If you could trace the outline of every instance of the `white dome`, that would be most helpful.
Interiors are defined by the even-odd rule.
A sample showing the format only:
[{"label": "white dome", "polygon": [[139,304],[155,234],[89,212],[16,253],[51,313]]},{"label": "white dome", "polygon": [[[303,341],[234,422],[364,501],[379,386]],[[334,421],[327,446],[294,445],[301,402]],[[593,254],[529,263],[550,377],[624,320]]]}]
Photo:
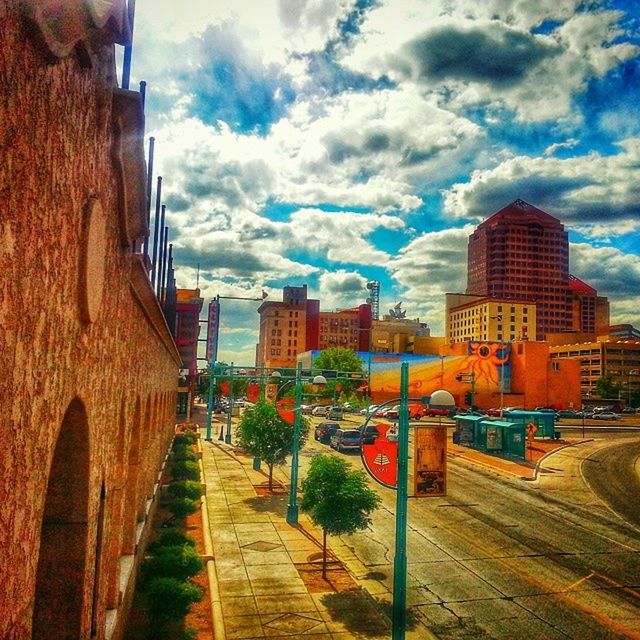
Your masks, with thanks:
[{"label": "white dome", "polygon": [[455,399],[449,391],[441,389],[442,390],[437,390],[431,394],[429,405],[436,407],[450,407],[455,406]]}]

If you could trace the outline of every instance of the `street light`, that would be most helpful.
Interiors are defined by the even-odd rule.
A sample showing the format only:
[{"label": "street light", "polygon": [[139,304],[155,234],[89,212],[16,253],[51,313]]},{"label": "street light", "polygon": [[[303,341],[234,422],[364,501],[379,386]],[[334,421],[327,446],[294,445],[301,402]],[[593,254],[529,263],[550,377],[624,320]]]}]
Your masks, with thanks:
[{"label": "street light", "polygon": [[[503,416],[504,383],[504,378],[503,380],[504,372],[504,361],[500,366],[500,415],[501,420]],[[491,319],[495,319],[501,323],[503,319],[502,315],[498,315],[496,316],[490,316]],[[501,348],[501,352],[505,351],[504,350],[504,343],[502,339],[500,340]],[[502,357],[504,357],[504,353],[502,353]]]},{"label": "street light", "polygon": [[[302,417],[301,413],[302,393],[302,363],[297,363],[295,379],[287,382],[278,390],[278,393],[282,392],[285,387],[293,381],[295,384],[294,417],[292,451],[291,464],[289,502],[287,508],[286,520],[288,524],[294,525],[298,523],[298,518],[299,512],[297,498],[298,466],[298,459],[300,435],[300,430]],[[326,379],[323,375],[316,375],[312,380],[313,384],[320,385],[328,383]],[[272,378],[281,378],[282,374],[278,371],[272,371]]]}]

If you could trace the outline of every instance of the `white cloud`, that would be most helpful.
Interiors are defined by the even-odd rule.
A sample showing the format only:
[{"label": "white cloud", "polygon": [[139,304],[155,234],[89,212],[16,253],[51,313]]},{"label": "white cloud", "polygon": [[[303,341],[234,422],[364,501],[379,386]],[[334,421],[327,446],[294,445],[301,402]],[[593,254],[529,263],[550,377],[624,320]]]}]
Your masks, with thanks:
[{"label": "white cloud", "polygon": [[[388,76],[398,82],[416,82],[438,92],[445,88],[443,102],[453,109],[472,104],[504,106],[515,111],[518,119],[531,122],[567,118],[575,121],[576,114],[572,109],[572,98],[593,75],[600,77],[624,61],[638,55],[640,48],[628,43],[613,43],[622,33],[617,24],[621,14],[614,11],[574,12],[578,2],[489,2],[446,1],[436,2],[384,2],[368,13],[359,37],[352,49],[345,51],[342,62],[353,70],[376,77]],[[531,34],[530,30],[544,20],[565,21],[548,35]]]},{"label": "white cloud", "polygon": [[605,228],[603,221],[607,221],[613,225],[622,225],[620,229],[630,228],[628,222],[638,220],[639,209],[636,184],[640,150],[637,138],[620,142],[621,151],[618,155],[606,156],[595,153],[564,159],[521,156],[509,159],[492,168],[472,172],[469,182],[455,184],[444,193],[444,209],[450,216],[457,218],[481,220],[519,197],[578,228],[590,227],[590,236],[595,237],[598,230],[608,235],[615,235],[615,227]]}]

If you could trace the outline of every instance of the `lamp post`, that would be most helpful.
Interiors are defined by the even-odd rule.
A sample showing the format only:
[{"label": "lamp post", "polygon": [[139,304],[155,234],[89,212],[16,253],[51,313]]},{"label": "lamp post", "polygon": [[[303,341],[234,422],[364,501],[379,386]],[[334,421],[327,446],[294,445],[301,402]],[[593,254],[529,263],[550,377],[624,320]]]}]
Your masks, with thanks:
[{"label": "lamp post", "polygon": [[398,461],[396,507],[396,528],[393,585],[392,624],[392,640],[404,640],[406,624],[406,581],[407,563],[406,540],[407,518],[408,449],[409,441],[408,396],[408,363],[404,361],[401,365],[400,394],[400,407],[398,425]]},{"label": "lamp post", "polygon": [[207,408],[206,433],[205,439],[210,442],[211,440],[212,421],[213,405],[213,400],[215,384],[215,378],[214,374],[215,368],[215,361],[211,360],[209,363],[209,374],[210,378],[209,383],[209,390]]},{"label": "lamp post", "polygon": [[[500,387],[500,420],[503,416],[504,382],[504,378],[503,380],[504,372],[504,361],[500,366],[500,379],[499,383]],[[498,315],[496,316],[491,316],[491,318],[496,320],[501,323],[503,319],[502,315]],[[502,339],[500,341],[501,347],[502,357],[504,357],[504,343]]]},{"label": "lamp post", "polygon": [[[302,394],[302,363],[298,362],[296,368],[295,379],[286,383],[279,390],[280,393],[290,382],[295,382],[293,437],[290,476],[290,481],[289,502],[287,508],[286,520],[288,524],[294,525],[298,523],[299,510],[297,496],[300,432],[302,416],[301,412]],[[323,375],[317,375],[312,380],[313,384],[326,384],[327,380]],[[282,374],[278,371],[274,371],[271,377],[281,378]]]}]

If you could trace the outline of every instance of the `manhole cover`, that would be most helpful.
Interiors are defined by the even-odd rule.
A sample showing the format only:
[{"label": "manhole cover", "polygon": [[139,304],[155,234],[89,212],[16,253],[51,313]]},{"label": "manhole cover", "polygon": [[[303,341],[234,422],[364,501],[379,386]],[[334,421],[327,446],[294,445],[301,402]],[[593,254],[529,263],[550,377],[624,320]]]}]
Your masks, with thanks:
[{"label": "manhole cover", "polygon": [[322,622],[321,620],[291,613],[287,613],[272,621],[264,625],[264,626],[286,634],[297,635],[310,630]]},{"label": "manhole cover", "polygon": [[259,541],[242,546],[242,548],[249,549],[262,552],[267,552],[278,548],[282,546],[281,544],[273,543],[265,541]]}]

